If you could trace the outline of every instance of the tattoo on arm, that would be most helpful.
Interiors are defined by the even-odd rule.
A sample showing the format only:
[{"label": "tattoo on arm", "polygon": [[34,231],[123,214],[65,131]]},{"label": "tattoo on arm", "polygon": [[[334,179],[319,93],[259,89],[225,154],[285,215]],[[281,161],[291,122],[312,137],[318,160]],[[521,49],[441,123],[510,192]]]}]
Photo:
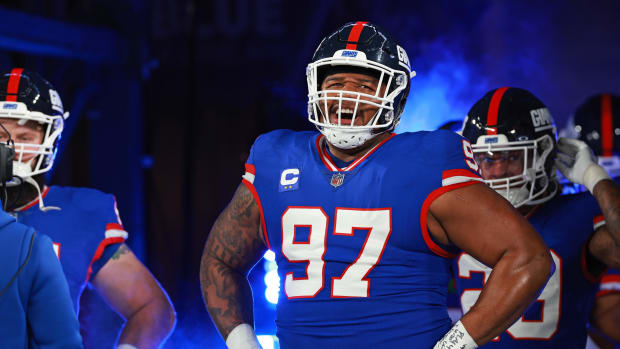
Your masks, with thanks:
[{"label": "tattoo on arm", "polygon": [[251,289],[245,276],[254,264],[259,260],[266,249],[263,239],[259,232],[260,218],[260,213],[256,202],[250,191],[242,184],[238,188],[232,200],[220,215],[212,227],[205,245],[201,262],[200,277],[203,296],[207,309],[218,329],[224,338],[239,324],[246,323],[253,325],[253,306]]},{"label": "tattoo on arm", "polygon": [[118,260],[121,256],[122,255],[128,253],[129,251],[128,247],[124,244],[122,244],[118,249],[112,256],[111,259],[114,260]]}]

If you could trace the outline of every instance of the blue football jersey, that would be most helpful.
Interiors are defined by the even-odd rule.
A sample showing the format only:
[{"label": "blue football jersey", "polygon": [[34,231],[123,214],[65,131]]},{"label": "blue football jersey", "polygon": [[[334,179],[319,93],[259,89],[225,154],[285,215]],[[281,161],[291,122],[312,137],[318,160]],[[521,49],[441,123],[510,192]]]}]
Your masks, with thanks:
[{"label": "blue football jersey", "polygon": [[253,193],[261,209],[262,229],[270,249],[275,253],[281,285],[281,293],[276,312],[277,335],[282,348],[430,348],[449,330],[451,323],[447,313],[446,300],[450,271],[450,263],[455,251],[434,242],[427,230],[427,213],[432,202],[445,192],[481,181],[469,142],[449,131],[405,133],[393,135],[344,168],[337,167],[325,148],[325,138],[316,132],[298,132],[279,130],[260,136],[253,145],[247,164],[243,182]]},{"label": "blue football jersey", "polygon": [[[111,256],[114,250],[127,239],[128,234],[124,229],[119,217],[114,196],[93,189],[52,186],[44,188],[43,194],[45,206],[57,206],[60,210],[41,211],[38,206],[38,199],[23,207],[12,212],[19,222],[33,227],[38,230],[46,233],[53,241],[55,250],[67,279],[72,300],[76,311],[79,315],[80,298],[89,281]],[[97,344],[86,347],[100,347],[104,335],[109,348],[113,345],[122,323],[117,322],[118,315],[106,305],[98,310],[92,309],[88,317],[98,315],[97,322],[104,318],[114,322],[114,334],[108,327],[106,332],[98,331]],[[81,324],[86,331],[83,335],[86,342],[89,337],[89,327],[95,331],[105,328],[105,324],[95,322],[80,316]],[[97,303],[103,305],[103,300]]]},{"label": "blue football jersey", "polygon": [[[593,196],[588,193],[576,194],[559,196],[539,206],[529,217],[529,221],[539,233],[549,248],[555,264],[555,270],[537,299],[511,327],[491,342],[481,347],[491,348],[584,348],[587,336],[586,323],[589,317],[593,298],[598,286],[598,279],[585,269],[585,247],[589,237],[600,222],[600,209]],[[464,252],[455,261],[456,284],[463,312],[466,313],[476,302],[483,286],[491,273],[491,269]]]}]

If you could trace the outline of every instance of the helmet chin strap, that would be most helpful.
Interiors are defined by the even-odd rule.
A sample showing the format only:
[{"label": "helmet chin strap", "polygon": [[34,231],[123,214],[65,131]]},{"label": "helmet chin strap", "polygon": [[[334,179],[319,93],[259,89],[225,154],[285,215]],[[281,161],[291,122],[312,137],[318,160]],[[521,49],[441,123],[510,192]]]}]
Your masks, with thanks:
[{"label": "helmet chin strap", "polygon": [[529,196],[529,191],[525,185],[518,188],[510,189],[496,189],[497,193],[498,193],[512,204],[516,208],[522,206],[527,200]]},{"label": "helmet chin strap", "polygon": [[359,147],[364,144],[369,140],[377,136],[378,133],[373,134],[372,130],[368,129],[360,130],[345,130],[333,128],[325,127],[321,131],[325,136],[329,143],[338,148],[343,149],[353,149]]},{"label": "helmet chin strap", "polygon": [[38,206],[41,211],[46,212],[52,210],[61,210],[61,208],[54,206],[45,206],[43,200],[42,194],[39,185],[31,176],[30,172],[32,159],[29,162],[25,163],[17,161],[13,161],[13,170],[14,176],[20,177],[26,183],[30,184],[35,187],[38,195]]}]

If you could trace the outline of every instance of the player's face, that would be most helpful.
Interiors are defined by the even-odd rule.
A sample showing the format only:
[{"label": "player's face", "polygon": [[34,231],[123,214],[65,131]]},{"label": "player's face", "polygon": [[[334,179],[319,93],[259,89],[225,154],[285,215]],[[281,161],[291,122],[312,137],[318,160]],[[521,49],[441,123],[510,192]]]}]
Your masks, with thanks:
[{"label": "player's face", "polygon": [[[42,144],[44,136],[44,132],[42,126],[33,121],[21,122],[21,120],[5,118],[0,118],[0,122],[4,127],[10,133],[13,140],[16,144]],[[31,152],[37,150],[37,147],[28,147],[27,145],[23,147],[24,153],[21,159],[22,162],[26,162],[38,155]],[[0,129],[0,142],[6,143],[8,139],[8,136],[4,130]],[[21,147],[16,147],[16,160],[20,158],[21,152],[20,153]]]},{"label": "player's face", "polygon": [[516,150],[514,151],[508,151],[477,153],[475,154],[475,158],[481,169],[482,176],[485,180],[489,180],[505,178],[520,175],[523,173],[524,165],[524,152],[521,150]]},{"label": "player's face", "polygon": [[[338,124],[338,113],[340,108],[340,125],[351,125],[352,120],[354,125],[359,126],[368,124],[371,119],[378,112],[378,107],[364,103],[356,103],[355,100],[359,95],[351,93],[352,94],[343,93],[342,97],[354,99],[350,101],[346,100],[341,102],[337,100],[327,100],[327,111],[324,104],[322,107],[324,114],[329,115],[329,121],[333,124]],[[338,73],[327,76],[321,84],[321,90],[331,90],[356,92],[371,95],[383,96],[385,89],[385,83],[379,88],[378,79],[372,76],[358,73]],[[381,103],[378,99],[363,95],[360,99],[380,104]],[[326,97],[339,97],[340,93],[331,94],[327,92]],[[354,110],[355,112],[355,119],[353,120]],[[357,104],[357,111],[355,109]]]}]

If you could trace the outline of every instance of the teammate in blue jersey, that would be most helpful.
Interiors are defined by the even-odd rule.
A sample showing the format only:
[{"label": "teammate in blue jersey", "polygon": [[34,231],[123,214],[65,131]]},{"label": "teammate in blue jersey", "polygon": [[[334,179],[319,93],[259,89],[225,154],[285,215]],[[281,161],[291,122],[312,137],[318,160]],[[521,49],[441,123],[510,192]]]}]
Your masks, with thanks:
[{"label": "teammate in blue jersey", "polygon": [[[480,166],[482,175],[488,185],[510,201],[535,227],[549,247],[556,267],[548,282],[535,301],[510,328],[484,347],[518,348],[584,348],[586,341],[586,325],[600,276],[607,266],[620,267],[620,188],[596,161],[587,145],[579,140],[562,138],[556,143],[555,124],[546,106],[530,92],[522,89],[505,87],[490,91],[470,109],[463,125],[462,135],[472,142],[474,156]],[[483,285],[490,280],[492,268],[464,251],[455,261],[455,272],[463,313],[467,312],[484,293]],[[555,178],[555,165],[571,181],[585,186],[589,192],[559,196],[559,186]]]},{"label": "teammate in blue jersey", "polygon": [[[253,328],[252,295],[245,275],[269,248],[275,253],[282,290],[277,308],[277,334],[282,348],[451,348],[474,348],[498,335],[528,306],[549,276],[552,264],[547,248],[531,226],[508,203],[481,182],[469,142],[450,131],[392,134],[403,110],[413,74],[406,52],[380,28],[364,21],[346,24],[322,41],[307,69],[309,118],[320,132],[273,131],[258,137],[251,150],[241,185],[210,231],[201,261],[201,284],[207,309],[229,348],[259,348]],[[496,268],[477,306],[452,327],[446,308],[450,261],[460,247]]]},{"label": "teammate in blue jersey", "polygon": [[[79,314],[81,305],[89,308],[90,304],[81,304],[80,296],[87,289],[93,288],[110,305],[100,309],[89,309],[89,317],[80,316],[82,331],[86,347],[98,348],[114,346],[118,336],[119,348],[156,348],[165,340],[174,326],[175,318],[174,311],[165,293],[155,279],[124,243],[128,235],[121,223],[114,197],[93,189],[51,186],[46,186],[44,175],[52,166],[57,144],[63,129],[64,120],[69,114],[64,112],[60,97],[51,84],[34,72],[15,68],[8,72],[0,75],[0,121],[13,137],[16,155],[13,165],[15,178],[7,183],[8,191],[7,208],[19,221],[47,233],[54,242],[54,247],[69,283],[69,288],[75,311]],[[110,328],[107,322],[101,320],[107,312],[111,312],[110,307],[120,314],[126,321],[124,328]],[[0,136],[0,141],[7,141],[6,136]]]},{"label": "teammate in blue jersey", "polygon": [[[620,96],[604,93],[592,96],[582,103],[576,110],[574,114],[569,120],[565,133],[569,136],[582,140],[590,147],[598,158],[598,162],[610,175],[616,182],[620,184]],[[603,276],[595,300],[590,320],[590,335],[601,348],[620,346],[620,269],[610,269]]]}]

